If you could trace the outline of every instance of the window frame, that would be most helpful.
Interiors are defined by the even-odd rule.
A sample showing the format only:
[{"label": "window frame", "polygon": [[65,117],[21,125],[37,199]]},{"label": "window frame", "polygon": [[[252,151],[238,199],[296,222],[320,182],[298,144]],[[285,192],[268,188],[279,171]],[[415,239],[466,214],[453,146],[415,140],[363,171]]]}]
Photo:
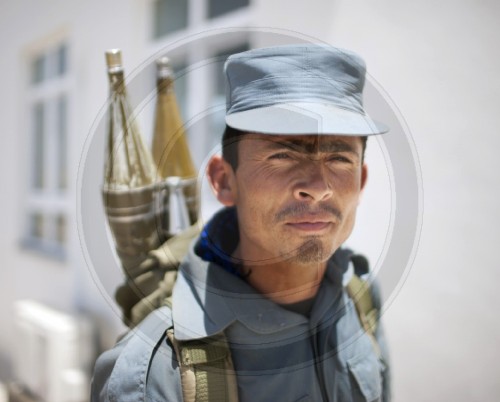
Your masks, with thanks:
[{"label": "window frame", "polygon": [[[67,250],[69,243],[69,211],[70,159],[69,155],[72,108],[72,95],[71,50],[69,38],[66,34],[27,49],[22,60],[25,67],[25,86],[22,111],[23,115],[29,117],[23,119],[24,124],[23,129],[24,145],[20,160],[22,166],[20,170],[23,196],[22,220],[20,246],[54,259],[64,261],[67,257]],[[37,134],[35,114],[35,105],[43,105],[42,154],[37,158],[37,145],[33,138]],[[44,66],[38,80],[34,79],[34,65],[41,59]],[[37,165],[37,160],[41,160],[42,182],[40,186],[35,185],[35,172],[41,167]],[[39,218],[43,223],[40,236],[35,234],[32,222]],[[63,61],[61,65],[61,53],[64,53]]]},{"label": "window frame", "polygon": [[234,9],[214,17],[209,16],[209,0],[184,0],[187,5],[187,21],[185,28],[168,32],[162,35],[154,35],[159,30],[155,25],[155,18],[153,14],[158,0],[150,0],[149,11],[148,25],[150,29],[148,35],[151,42],[161,43],[170,42],[173,40],[181,39],[204,30],[227,27],[241,27],[250,26],[251,16],[253,12],[253,2],[250,0],[247,6]]}]

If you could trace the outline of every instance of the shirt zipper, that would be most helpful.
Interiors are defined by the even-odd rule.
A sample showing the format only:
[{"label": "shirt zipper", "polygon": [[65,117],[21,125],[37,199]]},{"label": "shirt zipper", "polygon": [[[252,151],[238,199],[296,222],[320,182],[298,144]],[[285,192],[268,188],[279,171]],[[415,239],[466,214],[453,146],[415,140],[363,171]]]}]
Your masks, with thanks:
[{"label": "shirt zipper", "polygon": [[318,338],[316,329],[315,331],[310,331],[310,335],[311,335],[314,358],[314,364],[316,375],[319,385],[322,397],[322,402],[328,402],[328,395],[326,390],[326,386],[324,376],[321,367],[321,359],[319,355]]}]

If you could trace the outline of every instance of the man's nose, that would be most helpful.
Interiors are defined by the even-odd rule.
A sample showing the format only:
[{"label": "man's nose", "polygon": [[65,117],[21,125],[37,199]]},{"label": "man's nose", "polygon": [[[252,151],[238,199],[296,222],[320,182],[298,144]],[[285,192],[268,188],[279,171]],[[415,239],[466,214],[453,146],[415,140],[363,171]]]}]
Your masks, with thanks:
[{"label": "man's nose", "polygon": [[314,161],[312,161],[302,168],[298,180],[293,191],[294,196],[297,200],[304,201],[324,201],[333,196],[333,189],[331,184],[328,179],[327,173],[322,163]]}]

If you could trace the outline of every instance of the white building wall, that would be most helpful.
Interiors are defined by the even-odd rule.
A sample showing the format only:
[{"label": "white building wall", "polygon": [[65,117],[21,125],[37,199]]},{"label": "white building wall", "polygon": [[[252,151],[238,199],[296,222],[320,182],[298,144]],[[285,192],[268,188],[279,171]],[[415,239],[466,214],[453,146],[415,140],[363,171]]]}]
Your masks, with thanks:
[{"label": "white building wall", "polygon": [[[108,91],[104,52],[107,48],[121,47],[125,54],[125,62],[132,67],[138,63],[141,52],[136,37],[142,38],[143,26],[136,22],[146,3],[111,1],[86,3],[61,1],[21,1],[1,3],[0,28],[3,54],[0,84],[4,89],[0,98],[1,116],[5,145],[0,150],[2,184],[5,190],[0,202],[3,223],[0,235],[3,262],[0,277],[2,288],[0,295],[0,318],[2,325],[0,336],[0,376],[9,378],[12,354],[17,347],[12,315],[12,301],[28,297],[64,311],[88,311],[102,327],[100,333],[104,347],[110,346],[117,333],[123,329],[116,311],[109,309],[94,283],[83,256],[81,243],[77,231],[77,176],[81,154],[93,122],[105,103]],[[21,223],[25,213],[23,201],[27,184],[27,126],[28,112],[25,95],[28,79],[27,63],[32,52],[42,49],[56,37],[66,38],[69,46],[69,69],[72,82],[69,117],[69,146],[68,233],[67,260],[59,261],[21,247],[22,232]],[[117,284],[120,279],[119,273],[111,271],[107,276]],[[95,183],[97,193],[101,182]]]},{"label": "white building wall", "polygon": [[[498,18],[500,14],[500,5],[492,0],[479,3],[471,1],[411,2],[343,0],[335,2],[330,23],[320,24],[329,28],[324,35],[317,26],[301,30],[306,12],[286,19],[286,28],[316,35],[332,44],[357,51],[366,59],[370,74],[390,96],[406,121],[413,136],[421,163],[424,195],[424,223],[415,263],[399,294],[388,307],[384,316],[392,354],[395,401],[469,401],[474,400],[495,401],[500,391],[498,344],[500,340],[500,326],[494,312],[500,298],[497,288],[500,273],[495,252],[500,236],[498,225],[500,214],[496,204],[500,189],[497,173],[500,164],[497,153],[500,143],[498,134],[500,81],[497,77],[500,65]],[[277,16],[286,6],[285,2],[271,2],[267,15]],[[371,239],[359,237],[356,246],[361,250]],[[372,200],[366,196],[360,209],[362,213]],[[314,13],[323,8],[307,3]]]},{"label": "white building wall", "polygon": [[[253,26],[281,28],[359,52],[366,59],[370,74],[390,96],[411,129],[420,160],[424,191],[424,224],[415,263],[406,281],[384,315],[391,347],[396,401],[494,401],[500,392],[498,353],[500,330],[495,309],[500,297],[496,288],[500,275],[494,252],[500,239],[498,225],[500,213],[496,205],[500,182],[497,178],[500,116],[500,80],[496,77],[500,67],[498,18],[500,7],[495,1],[451,0],[409,2],[348,0],[300,2],[255,0],[253,4]],[[103,346],[109,346],[120,329],[117,309],[108,304],[111,291],[121,276],[115,269],[99,275],[104,283],[99,290],[88,270],[76,230],[78,164],[91,128],[105,101],[108,92],[103,51],[111,47],[122,47],[127,71],[131,71],[159,48],[148,41],[149,1],[117,0],[81,2],[20,0],[0,3],[0,39],[2,46],[0,85],[0,125],[3,129],[4,146],[0,148],[0,176],[4,192],[0,200],[0,248],[3,260],[0,272],[0,380],[10,378],[9,361],[17,345],[11,319],[12,302],[19,298],[30,297],[65,310],[88,310],[99,324]],[[20,248],[20,220],[23,215],[23,191],[25,147],[23,96],[26,80],[25,53],[57,34],[68,34],[75,95],[72,106],[70,160],[72,189],[68,203],[71,217],[69,255],[67,262],[56,262]],[[377,249],[361,228],[377,198],[377,187],[373,186],[364,198],[353,246],[376,257]],[[384,165],[375,156],[368,156],[373,159],[371,181],[385,185],[375,172]],[[269,35],[255,36],[255,45],[268,45]],[[94,219],[104,218],[96,205]],[[95,172],[102,167],[101,161],[95,160]]]},{"label": "white building wall", "polygon": [[500,278],[495,252],[500,236],[498,225],[500,213],[496,203],[500,188],[497,172],[500,165],[497,153],[500,143],[498,132],[500,118],[498,113],[500,81],[497,76],[500,64],[498,19],[500,15],[500,5],[493,1],[480,2],[468,1],[371,2],[355,0],[338,2],[331,28],[331,41],[360,52],[366,58],[370,73],[388,93],[405,118],[415,141],[422,169],[424,196],[424,225],[415,263],[398,296],[388,308],[385,318],[390,341],[394,366],[394,390],[398,401],[495,401],[500,393],[498,344],[500,340],[500,326],[494,312],[500,301],[497,285]]}]

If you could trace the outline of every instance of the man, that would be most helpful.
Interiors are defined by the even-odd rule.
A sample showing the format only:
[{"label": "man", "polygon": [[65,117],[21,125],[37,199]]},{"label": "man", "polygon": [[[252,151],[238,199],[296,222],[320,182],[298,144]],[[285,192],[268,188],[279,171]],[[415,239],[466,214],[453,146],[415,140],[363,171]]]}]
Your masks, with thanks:
[{"label": "man", "polygon": [[227,81],[227,111],[222,156],[212,156],[207,169],[207,175],[216,197],[225,207],[208,222],[183,261],[174,289],[171,306],[156,310],[97,362],[93,383],[93,401],[209,401],[389,401],[387,359],[381,328],[377,327],[375,343],[364,331],[354,303],[345,288],[352,276],[351,253],[340,248],[352,231],[357,207],[367,179],[364,157],[367,135],[384,133],[387,129],[366,115],[361,104],[365,70],[363,61],[351,52],[318,45],[293,45],[253,50],[231,56],[225,66]]}]

